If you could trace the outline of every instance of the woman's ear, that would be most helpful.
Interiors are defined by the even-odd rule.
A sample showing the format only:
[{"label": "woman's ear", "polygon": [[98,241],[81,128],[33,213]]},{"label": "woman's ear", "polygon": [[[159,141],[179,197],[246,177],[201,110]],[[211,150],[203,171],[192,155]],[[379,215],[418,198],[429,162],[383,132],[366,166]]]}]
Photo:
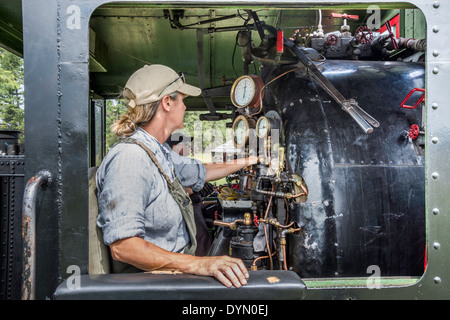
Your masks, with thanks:
[{"label": "woman's ear", "polygon": [[161,105],[164,110],[168,112],[169,111],[171,111],[173,103],[171,97],[169,95],[165,95],[161,100]]}]

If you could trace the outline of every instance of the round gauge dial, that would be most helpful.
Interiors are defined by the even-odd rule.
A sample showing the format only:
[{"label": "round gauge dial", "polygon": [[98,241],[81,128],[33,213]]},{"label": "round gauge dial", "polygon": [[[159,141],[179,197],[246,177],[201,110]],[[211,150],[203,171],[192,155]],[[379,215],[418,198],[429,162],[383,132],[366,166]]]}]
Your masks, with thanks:
[{"label": "round gauge dial", "polygon": [[241,108],[247,107],[254,108],[259,107],[261,98],[261,91],[264,85],[262,79],[255,75],[245,75],[238,78],[234,83],[231,90],[231,98],[232,102],[236,107]]},{"label": "round gauge dial", "polygon": [[267,136],[270,130],[270,122],[268,118],[264,116],[263,116],[259,118],[256,124],[256,131],[257,135],[259,138],[263,138]]},{"label": "round gauge dial", "polygon": [[236,119],[233,124],[232,130],[233,142],[235,146],[235,147],[240,148],[244,146],[248,138],[249,130],[249,125],[247,120],[244,116],[240,115]]}]

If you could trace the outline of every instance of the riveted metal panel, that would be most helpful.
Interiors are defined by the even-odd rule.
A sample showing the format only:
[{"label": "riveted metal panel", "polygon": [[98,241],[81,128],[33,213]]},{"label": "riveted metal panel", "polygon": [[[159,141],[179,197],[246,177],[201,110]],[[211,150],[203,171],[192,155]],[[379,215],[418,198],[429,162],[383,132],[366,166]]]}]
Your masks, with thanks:
[{"label": "riveted metal panel", "polygon": [[15,156],[1,156],[0,159],[0,264],[0,300],[15,300],[21,298],[20,286],[21,278],[22,258],[21,217],[22,219],[21,206],[24,189],[24,178],[25,158],[22,154]]}]

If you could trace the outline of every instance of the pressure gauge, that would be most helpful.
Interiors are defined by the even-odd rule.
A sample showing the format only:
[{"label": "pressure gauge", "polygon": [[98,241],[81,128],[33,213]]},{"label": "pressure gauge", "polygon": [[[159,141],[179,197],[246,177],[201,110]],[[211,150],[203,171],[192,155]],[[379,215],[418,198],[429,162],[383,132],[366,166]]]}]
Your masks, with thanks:
[{"label": "pressure gauge", "polygon": [[256,124],[256,133],[259,138],[264,138],[269,134],[270,130],[270,122],[268,118],[264,116],[263,116],[259,118]]},{"label": "pressure gauge", "polygon": [[249,107],[250,108],[257,108],[260,106],[262,97],[264,84],[261,78],[255,75],[243,75],[236,80],[233,85],[231,91],[231,100],[234,105],[239,108]]},{"label": "pressure gauge", "polygon": [[237,116],[234,122],[232,127],[232,131],[233,143],[236,148],[243,148],[248,140],[250,133],[250,128],[251,130],[252,128],[254,132],[255,125],[254,120],[250,119],[248,119],[244,116],[242,115],[238,115],[240,116]]}]

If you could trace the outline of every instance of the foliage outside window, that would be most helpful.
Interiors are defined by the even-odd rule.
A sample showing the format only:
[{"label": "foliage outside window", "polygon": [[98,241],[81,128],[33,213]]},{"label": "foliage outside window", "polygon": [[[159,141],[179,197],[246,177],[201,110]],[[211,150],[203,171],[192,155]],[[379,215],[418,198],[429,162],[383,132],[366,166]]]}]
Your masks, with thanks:
[{"label": "foliage outside window", "polygon": [[4,49],[0,48],[0,125],[1,123],[0,129],[5,130],[20,130],[19,142],[24,143],[24,76],[23,59],[11,53]]}]

